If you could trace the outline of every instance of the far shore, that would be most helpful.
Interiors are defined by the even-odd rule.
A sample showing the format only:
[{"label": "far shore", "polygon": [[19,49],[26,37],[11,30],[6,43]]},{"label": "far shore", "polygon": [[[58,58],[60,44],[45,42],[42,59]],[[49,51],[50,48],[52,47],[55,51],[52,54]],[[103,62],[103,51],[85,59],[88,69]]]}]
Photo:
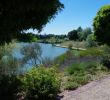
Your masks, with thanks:
[{"label": "far shore", "polygon": [[[79,50],[84,51],[88,49],[80,48],[72,47],[71,49],[75,50]],[[59,44],[55,44],[53,45],[57,47],[68,48],[68,46],[62,46]]]}]

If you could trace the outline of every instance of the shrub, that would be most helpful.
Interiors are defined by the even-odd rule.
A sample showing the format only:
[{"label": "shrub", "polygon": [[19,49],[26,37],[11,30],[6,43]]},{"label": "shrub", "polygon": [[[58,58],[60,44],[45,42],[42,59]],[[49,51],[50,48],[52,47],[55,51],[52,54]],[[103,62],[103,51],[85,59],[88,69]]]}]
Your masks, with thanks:
[{"label": "shrub", "polygon": [[76,77],[73,75],[71,76],[75,81],[81,85],[83,85],[87,83],[91,80],[91,77],[88,73],[84,72],[86,73],[78,74],[77,73]]},{"label": "shrub", "polygon": [[16,71],[19,66],[20,68],[20,60],[16,57],[13,55],[13,49],[17,49],[17,47],[14,40],[13,42],[12,40],[12,42],[8,44],[6,42],[4,45],[0,46],[0,76],[2,74],[6,74],[4,75],[9,74],[14,74],[18,71]]},{"label": "shrub", "polygon": [[22,83],[20,79],[16,76],[11,75],[13,76],[3,75],[1,76],[0,77],[0,100],[18,100],[18,98],[17,94],[21,92],[22,91],[22,87],[21,89],[22,86]]},{"label": "shrub", "polygon": [[80,75],[71,75],[70,78],[69,76],[65,85],[65,89],[73,90],[77,88],[82,85],[85,85],[87,82],[88,84],[88,82],[91,78],[88,76],[84,74]]},{"label": "shrub", "polygon": [[110,47],[109,47],[105,45],[103,48],[104,52],[102,56],[102,58],[101,63],[108,68],[110,68]]},{"label": "shrub", "polygon": [[65,84],[65,88],[63,89],[70,90],[74,90],[79,87],[79,84],[75,82],[68,82]]},{"label": "shrub", "polygon": [[110,69],[110,53],[109,55],[105,55],[102,57],[102,61],[101,61],[103,65]]},{"label": "shrub", "polygon": [[75,63],[77,64],[73,64],[66,69],[68,70],[66,70],[69,75],[70,75],[80,72],[80,73],[84,71],[85,70],[84,66],[85,68],[85,64],[83,63]]},{"label": "shrub", "polygon": [[33,100],[45,100],[52,99],[56,96],[59,91],[60,87],[60,80],[58,76],[58,74],[54,68],[48,68],[40,67],[38,68],[34,68],[26,74],[23,80],[24,84],[25,84],[26,92],[27,96],[26,94],[26,98]]},{"label": "shrub", "polygon": [[97,46],[97,44],[94,38],[94,34],[91,34],[87,36],[86,41],[86,45],[85,43],[86,47],[92,47]]},{"label": "shrub", "polygon": [[86,62],[82,63],[84,62],[79,63],[81,62],[73,64],[67,68],[66,72],[70,75],[74,74],[75,75],[84,75],[86,72],[86,74],[89,73],[90,74],[94,73],[95,75],[95,71],[100,70],[98,67],[98,62],[93,61],[91,62]]}]

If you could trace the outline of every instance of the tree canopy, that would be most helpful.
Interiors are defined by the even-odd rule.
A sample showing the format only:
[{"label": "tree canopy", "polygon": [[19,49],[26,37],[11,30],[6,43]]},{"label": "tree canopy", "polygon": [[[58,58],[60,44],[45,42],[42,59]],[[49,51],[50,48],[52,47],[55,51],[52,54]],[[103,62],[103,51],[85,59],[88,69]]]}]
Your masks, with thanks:
[{"label": "tree canopy", "polygon": [[7,42],[8,42],[13,38],[15,33],[19,33],[30,28],[37,29],[39,31],[41,31],[44,26],[50,21],[50,19],[54,18],[56,14],[58,14],[59,10],[60,12],[64,6],[59,0],[9,0],[11,1],[5,0],[0,0],[0,43]]},{"label": "tree canopy", "polygon": [[78,34],[77,30],[73,30],[69,32],[68,31],[68,36],[70,40],[77,40],[78,38]]},{"label": "tree canopy", "polygon": [[110,45],[110,5],[106,5],[102,7],[97,13],[96,18],[95,16],[93,24],[94,28],[94,34],[96,37],[96,39],[99,43],[106,44]]},{"label": "tree canopy", "polygon": [[90,34],[92,34],[92,31],[90,27],[88,27],[82,30],[83,31],[78,32],[79,40],[81,41],[86,40],[87,36]]},{"label": "tree canopy", "polygon": [[93,33],[92,32],[92,31],[90,27],[88,27],[84,29],[81,27],[79,27],[75,30],[71,30],[73,31],[68,32],[68,37],[70,40],[74,40],[77,41],[75,40],[83,41],[84,40],[85,41],[88,35]]}]

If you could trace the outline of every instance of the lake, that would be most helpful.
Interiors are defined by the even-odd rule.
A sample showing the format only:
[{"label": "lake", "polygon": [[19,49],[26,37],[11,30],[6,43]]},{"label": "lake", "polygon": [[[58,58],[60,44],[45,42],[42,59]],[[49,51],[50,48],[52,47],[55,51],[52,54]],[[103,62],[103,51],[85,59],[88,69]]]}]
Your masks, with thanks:
[{"label": "lake", "polygon": [[[64,53],[68,50],[67,48],[63,48],[54,46],[51,44],[38,43],[40,46],[42,50],[42,55],[41,55],[43,59],[47,58],[53,60],[54,60],[54,58]],[[29,44],[30,43],[17,43],[18,48],[14,50],[14,53],[13,53],[15,57],[20,58],[22,58],[22,54],[20,53],[20,49],[25,46]],[[28,64],[27,64],[26,63],[25,68],[29,68],[33,66]]]}]

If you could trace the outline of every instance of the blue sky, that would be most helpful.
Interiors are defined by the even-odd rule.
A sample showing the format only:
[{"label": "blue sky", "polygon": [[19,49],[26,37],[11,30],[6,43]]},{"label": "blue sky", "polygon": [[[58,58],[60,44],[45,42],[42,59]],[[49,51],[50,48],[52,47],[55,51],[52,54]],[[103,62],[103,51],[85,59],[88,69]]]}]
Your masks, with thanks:
[{"label": "blue sky", "polygon": [[48,23],[41,33],[43,34],[47,33],[45,34],[66,34],[70,31],[77,28],[77,27],[81,26],[82,28],[91,27],[92,27],[93,19],[96,15],[97,12],[103,5],[110,4],[110,0],[60,0],[64,5],[65,7],[58,15],[57,14],[55,19],[50,21],[50,23]]}]

